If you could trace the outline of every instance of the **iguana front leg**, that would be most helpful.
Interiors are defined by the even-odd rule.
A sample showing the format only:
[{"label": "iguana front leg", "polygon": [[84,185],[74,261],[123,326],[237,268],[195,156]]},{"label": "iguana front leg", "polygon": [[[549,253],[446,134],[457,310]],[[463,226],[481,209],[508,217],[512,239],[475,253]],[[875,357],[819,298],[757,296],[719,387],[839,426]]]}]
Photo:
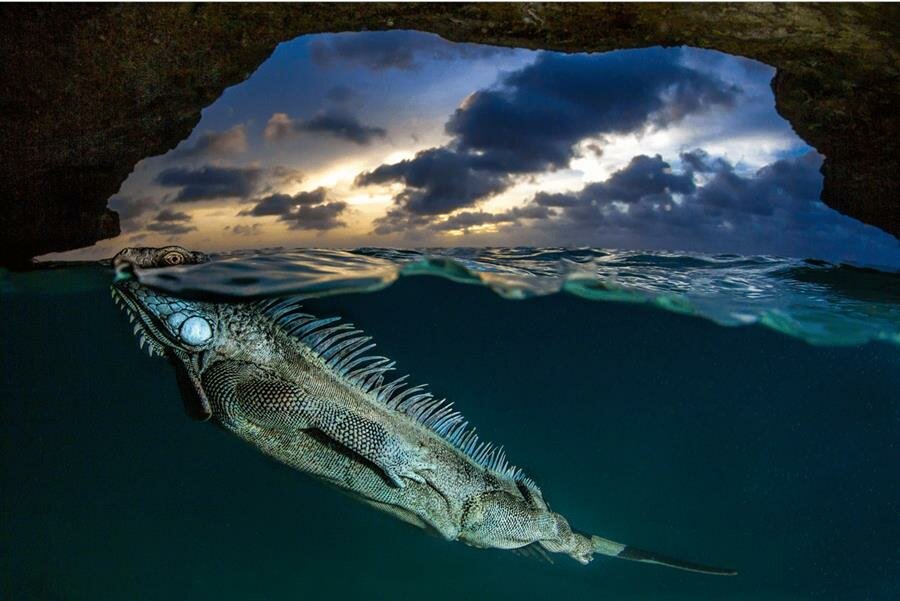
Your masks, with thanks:
[{"label": "iguana front leg", "polygon": [[235,401],[244,417],[260,426],[279,429],[315,429],[376,465],[393,484],[401,488],[405,486],[404,477],[424,484],[423,473],[432,469],[425,450],[410,446],[388,432],[382,425],[328,399],[309,394],[299,386],[252,365],[246,365],[240,368],[235,386]]}]

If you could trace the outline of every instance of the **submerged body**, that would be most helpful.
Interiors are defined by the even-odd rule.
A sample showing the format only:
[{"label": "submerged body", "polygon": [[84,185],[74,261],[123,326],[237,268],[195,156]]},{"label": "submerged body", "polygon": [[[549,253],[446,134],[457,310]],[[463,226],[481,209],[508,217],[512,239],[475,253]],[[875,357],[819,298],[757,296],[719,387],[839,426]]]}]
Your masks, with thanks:
[{"label": "submerged body", "polygon": [[450,540],[457,540],[478,548],[523,549],[566,554],[585,564],[597,553],[713,574],[729,574],[733,572],[668,558],[572,530],[567,520],[549,508],[536,484],[507,462],[503,450],[480,441],[463,417],[444,401],[436,399],[421,386],[408,386],[403,378],[387,381],[384,375],[394,367],[386,358],[369,356],[370,339],[335,318],[319,319],[302,312],[295,300],[242,304],[192,302],[167,296],[129,280],[114,284],[113,294],[139,322],[135,329],[156,353],[167,356],[176,368],[189,413],[195,417],[212,420],[279,461],[333,485],[379,509]]}]

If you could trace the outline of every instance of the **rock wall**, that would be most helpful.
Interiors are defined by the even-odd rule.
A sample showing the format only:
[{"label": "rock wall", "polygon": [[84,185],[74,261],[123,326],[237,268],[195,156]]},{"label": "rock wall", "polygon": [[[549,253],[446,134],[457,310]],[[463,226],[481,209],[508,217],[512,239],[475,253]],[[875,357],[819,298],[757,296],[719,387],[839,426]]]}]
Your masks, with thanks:
[{"label": "rock wall", "polygon": [[449,40],[577,52],[661,45],[691,45],[754,58],[779,69],[773,84],[778,112],[789,120],[799,135],[825,155],[823,201],[841,212],[900,236],[900,199],[898,195],[898,104],[900,100],[900,6],[884,4],[324,4],[4,5],[0,8],[0,112],[3,116],[0,135],[0,263],[20,266],[37,254],[85,246],[119,233],[118,216],[105,205],[140,159],[166,152],[187,136],[199,121],[201,109],[212,103],[224,89],[245,79],[268,57],[278,43],[307,33],[394,29],[433,31]]}]

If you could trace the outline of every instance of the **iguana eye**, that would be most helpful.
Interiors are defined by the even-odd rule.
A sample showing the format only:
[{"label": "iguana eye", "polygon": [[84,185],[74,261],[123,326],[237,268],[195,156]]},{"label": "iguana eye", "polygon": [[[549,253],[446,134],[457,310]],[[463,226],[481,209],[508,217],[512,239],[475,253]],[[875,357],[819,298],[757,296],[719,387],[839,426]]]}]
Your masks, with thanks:
[{"label": "iguana eye", "polygon": [[177,265],[183,263],[185,260],[184,256],[180,253],[172,251],[163,256],[162,260],[165,264],[170,265]]},{"label": "iguana eye", "polygon": [[179,334],[182,340],[188,344],[195,346],[201,345],[207,342],[212,336],[212,330],[208,321],[201,317],[194,316],[187,319],[182,323]]}]

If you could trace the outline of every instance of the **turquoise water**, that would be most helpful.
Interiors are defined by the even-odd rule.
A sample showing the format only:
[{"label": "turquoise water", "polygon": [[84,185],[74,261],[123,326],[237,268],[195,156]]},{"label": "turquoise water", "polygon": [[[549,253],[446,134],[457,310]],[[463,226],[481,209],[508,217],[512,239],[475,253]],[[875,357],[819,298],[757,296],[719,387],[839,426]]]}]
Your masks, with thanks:
[{"label": "turquoise water", "polygon": [[0,462],[0,599],[71,600],[140,599],[655,599],[896,599],[900,590],[900,290],[897,273],[777,258],[519,249],[414,252],[365,249],[356,252],[318,251],[239,253],[202,265],[138,272],[142,281],[190,296],[237,299],[288,293],[308,294],[307,311],[321,316],[341,315],[367,331],[399,368],[457,405],[486,438],[504,444],[512,461],[536,478],[551,505],[580,529],[680,557],[739,569],[737,578],[715,578],[605,558],[584,567],[560,555],[552,566],[500,551],[482,551],[430,537],[267,459],[224,431],[186,419],[170,365],[140,352],[127,318],[108,298],[112,271],[106,264],[83,264],[2,276]]}]

